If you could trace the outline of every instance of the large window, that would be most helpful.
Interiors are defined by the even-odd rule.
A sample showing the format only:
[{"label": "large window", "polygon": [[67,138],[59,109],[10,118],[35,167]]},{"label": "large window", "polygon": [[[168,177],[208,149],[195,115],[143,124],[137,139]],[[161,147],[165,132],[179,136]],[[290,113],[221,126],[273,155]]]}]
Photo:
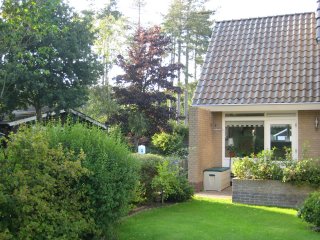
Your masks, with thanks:
[{"label": "large window", "polygon": [[225,121],[225,157],[237,157],[250,156],[250,154],[255,153],[261,152],[264,148],[264,121]]}]

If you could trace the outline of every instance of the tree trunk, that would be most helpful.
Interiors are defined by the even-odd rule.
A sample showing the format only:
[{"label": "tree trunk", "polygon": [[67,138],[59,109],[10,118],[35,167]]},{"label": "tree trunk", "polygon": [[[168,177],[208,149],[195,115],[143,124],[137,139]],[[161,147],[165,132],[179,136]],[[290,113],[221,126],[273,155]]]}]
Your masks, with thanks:
[{"label": "tree trunk", "polygon": [[186,50],[186,58],[185,75],[185,81],[184,98],[184,105],[185,125],[188,125],[188,90],[189,72],[189,38],[188,40],[189,35],[189,31],[187,29],[187,33]]},{"label": "tree trunk", "polygon": [[34,106],[35,108],[36,114],[36,118],[37,122],[42,122],[42,110],[41,106],[34,105],[36,106]]},{"label": "tree trunk", "polygon": [[197,52],[196,47],[195,45],[194,54],[194,81],[197,81],[197,62],[196,60],[197,56]]},{"label": "tree trunk", "polygon": [[[181,102],[181,94],[179,91],[177,98],[177,116],[179,119],[181,112],[181,108],[180,110]],[[178,64],[181,64],[181,49],[182,45],[180,37],[179,36],[178,43]],[[181,72],[179,68],[178,73],[178,85],[180,88],[181,78]]]}]

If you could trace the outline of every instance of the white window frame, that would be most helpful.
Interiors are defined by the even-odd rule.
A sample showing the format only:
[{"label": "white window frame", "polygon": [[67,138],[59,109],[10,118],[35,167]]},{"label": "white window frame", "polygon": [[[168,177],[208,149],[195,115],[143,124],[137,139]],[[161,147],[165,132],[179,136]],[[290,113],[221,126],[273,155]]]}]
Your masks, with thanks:
[{"label": "white window frame", "polygon": [[[263,115],[264,116],[251,116],[253,117],[247,116],[242,117],[240,116],[225,116],[231,113],[235,114],[239,113],[239,114],[243,113],[250,114],[250,112],[224,112],[222,115],[222,167],[229,167],[230,163],[230,158],[225,156],[225,127],[227,121],[264,121],[264,150],[270,149],[270,128],[271,124],[292,124],[292,155],[293,159],[298,159],[298,115],[297,111],[292,111],[288,112],[284,111],[278,111],[276,112],[263,112]],[[257,113],[262,113],[262,112],[254,112]]]}]

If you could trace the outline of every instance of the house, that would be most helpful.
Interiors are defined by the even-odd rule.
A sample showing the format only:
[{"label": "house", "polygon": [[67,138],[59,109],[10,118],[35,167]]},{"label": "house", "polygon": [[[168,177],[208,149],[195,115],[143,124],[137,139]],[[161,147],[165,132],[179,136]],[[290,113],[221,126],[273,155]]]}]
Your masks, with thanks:
[{"label": "house", "polygon": [[[21,124],[31,124],[36,122],[36,113],[34,108],[29,108],[24,110],[17,110],[13,111],[10,117],[7,116],[0,120],[0,137],[8,135],[12,131],[16,131]],[[57,114],[56,112],[52,112],[47,109],[42,115],[43,120],[54,119],[60,119],[63,121],[67,119],[68,117],[73,119],[74,121],[78,121],[87,123],[87,124],[96,126],[101,129],[107,130],[107,126],[78,111],[73,109],[65,110],[60,110]]]},{"label": "house", "polygon": [[302,13],[267,17],[216,22],[203,67],[201,76],[195,92],[189,118],[189,148],[188,173],[189,181],[194,185],[196,190],[202,189],[203,183],[203,171],[208,168],[215,167],[229,167],[233,156],[244,156],[276,147],[276,155],[279,159],[284,157],[286,149],[291,149],[293,159],[299,159],[306,153],[311,157],[320,157],[320,1],[318,0],[317,19],[315,13]]}]

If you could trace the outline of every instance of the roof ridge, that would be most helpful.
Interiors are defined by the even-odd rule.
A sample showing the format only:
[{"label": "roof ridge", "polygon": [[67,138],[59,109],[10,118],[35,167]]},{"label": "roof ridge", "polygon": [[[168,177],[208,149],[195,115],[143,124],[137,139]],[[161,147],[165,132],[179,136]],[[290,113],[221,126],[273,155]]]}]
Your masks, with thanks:
[{"label": "roof ridge", "polygon": [[215,23],[228,22],[240,21],[247,20],[264,19],[266,18],[279,17],[287,16],[300,15],[315,14],[315,12],[303,12],[301,13],[294,13],[286,14],[272,15],[260,17],[253,17],[245,18],[233,19],[227,20],[215,21]]}]

